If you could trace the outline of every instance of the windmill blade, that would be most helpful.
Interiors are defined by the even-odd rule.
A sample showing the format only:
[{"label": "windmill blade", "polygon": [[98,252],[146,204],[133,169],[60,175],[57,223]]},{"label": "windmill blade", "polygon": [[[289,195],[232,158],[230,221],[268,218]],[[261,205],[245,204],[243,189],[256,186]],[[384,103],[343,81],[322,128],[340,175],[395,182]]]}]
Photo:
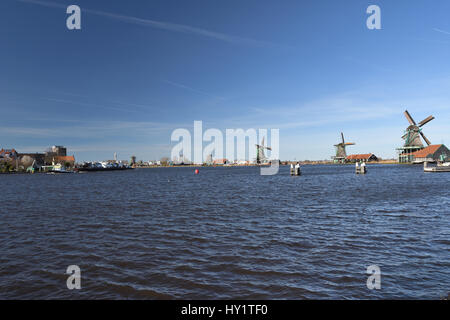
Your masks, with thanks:
[{"label": "windmill blade", "polygon": [[264,147],[264,138],[265,138],[263,135],[261,146]]},{"label": "windmill blade", "polygon": [[269,150],[273,150],[272,149],[271,147],[265,147],[265,149]]},{"label": "windmill blade", "polygon": [[431,143],[425,136],[421,131],[420,133],[422,137],[425,141],[427,144],[427,145],[431,145]]},{"label": "windmill blade", "polygon": [[405,110],[404,114],[408,121],[411,125],[416,125],[415,121],[413,119],[407,110]]},{"label": "windmill blade", "polygon": [[341,131],[342,143],[344,143],[345,145],[344,136],[342,132]]},{"label": "windmill blade", "polygon": [[428,117],[420,122],[419,122],[418,126],[421,127],[427,123],[433,120],[434,118],[435,120],[434,116],[430,116]]}]

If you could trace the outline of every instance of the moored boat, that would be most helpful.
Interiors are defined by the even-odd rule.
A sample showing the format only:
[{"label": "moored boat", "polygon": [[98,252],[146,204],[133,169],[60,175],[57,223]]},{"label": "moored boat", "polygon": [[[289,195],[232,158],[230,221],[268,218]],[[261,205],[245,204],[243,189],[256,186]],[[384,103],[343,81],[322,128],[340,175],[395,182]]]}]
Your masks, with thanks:
[{"label": "moored boat", "polygon": [[66,167],[60,164],[55,164],[52,169],[48,171],[48,173],[53,174],[73,173],[74,173],[74,171],[68,170],[67,171]]},{"label": "moored boat", "polygon": [[427,162],[424,162],[424,172],[450,172],[450,163],[446,162],[447,163],[438,163],[438,165],[437,166],[429,167]]},{"label": "moored boat", "polygon": [[121,163],[98,162],[97,162],[88,162],[84,163],[80,166],[76,168],[75,167],[75,171],[80,172],[86,172],[105,171],[110,171],[125,170],[134,169],[134,168],[128,165]]}]

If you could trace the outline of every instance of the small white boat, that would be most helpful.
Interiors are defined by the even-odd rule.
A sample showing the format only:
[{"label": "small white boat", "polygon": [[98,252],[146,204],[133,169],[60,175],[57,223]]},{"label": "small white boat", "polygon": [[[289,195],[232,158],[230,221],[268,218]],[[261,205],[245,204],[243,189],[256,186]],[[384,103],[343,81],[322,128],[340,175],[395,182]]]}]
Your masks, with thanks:
[{"label": "small white boat", "polygon": [[424,172],[450,172],[450,164],[448,163],[439,163],[437,166],[429,167],[427,162],[424,162]]},{"label": "small white boat", "polygon": [[75,173],[72,171],[70,171],[65,168],[66,167],[60,164],[57,164],[52,167],[54,168],[47,173],[53,174],[66,173]]}]

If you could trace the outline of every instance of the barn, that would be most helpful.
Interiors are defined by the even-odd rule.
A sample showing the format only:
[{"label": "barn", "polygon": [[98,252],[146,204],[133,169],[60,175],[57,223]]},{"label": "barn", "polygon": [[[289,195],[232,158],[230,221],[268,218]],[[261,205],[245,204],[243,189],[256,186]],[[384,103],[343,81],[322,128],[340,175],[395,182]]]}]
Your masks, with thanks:
[{"label": "barn", "polygon": [[438,145],[431,145],[425,148],[410,154],[412,158],[413,163],[434,162],[439,161],[450,161],[450,151],[443,143]]},{"label": "barn", "polygon": [[346,161],[349,162],[353,163],[358,162],[367,162],[378,161],[378,157],[371,153],[367,154],[358,154],[350,155],[346,157]]}]

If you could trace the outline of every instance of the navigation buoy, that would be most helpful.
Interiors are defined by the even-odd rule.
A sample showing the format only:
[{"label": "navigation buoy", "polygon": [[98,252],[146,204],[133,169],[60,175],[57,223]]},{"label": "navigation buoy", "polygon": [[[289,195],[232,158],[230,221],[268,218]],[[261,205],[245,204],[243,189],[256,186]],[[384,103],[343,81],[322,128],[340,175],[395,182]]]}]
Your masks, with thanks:
[{"label": "navigation buoy", "polygon": [[199,174],[199,170],[197,169],[195,169],[195,174]]}]

